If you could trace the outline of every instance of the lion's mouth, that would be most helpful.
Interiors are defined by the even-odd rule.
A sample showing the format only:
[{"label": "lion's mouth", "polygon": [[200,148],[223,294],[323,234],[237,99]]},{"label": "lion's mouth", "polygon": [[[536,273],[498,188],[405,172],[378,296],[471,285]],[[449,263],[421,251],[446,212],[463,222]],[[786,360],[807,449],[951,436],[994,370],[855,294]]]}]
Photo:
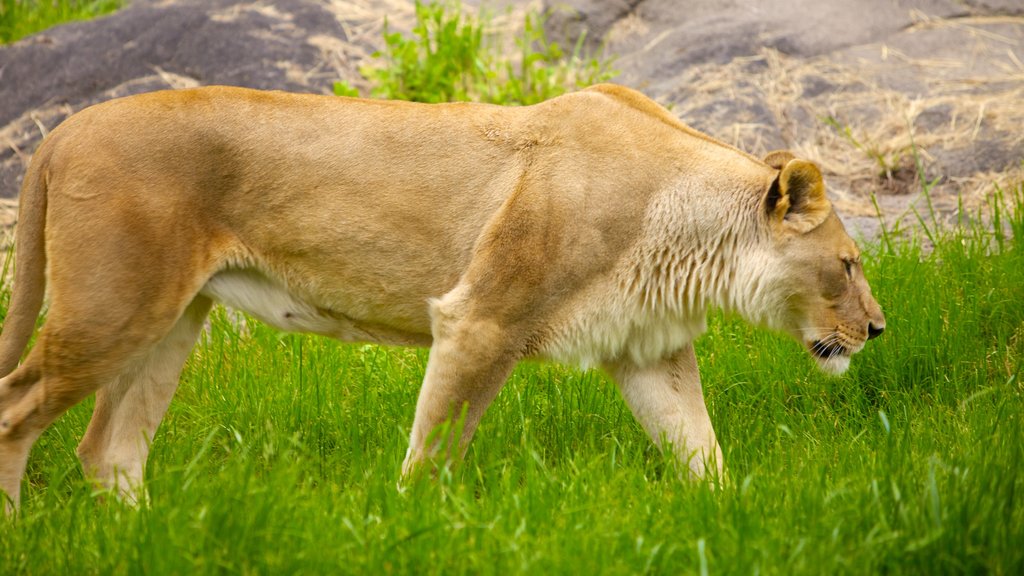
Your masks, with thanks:
[{"label": "lion's mouth", "polygon": [[815,340],[810,345],[810,350],[812,354],[821,359],[826,360],[841,356],[849,356],[849,350],[844,346],[835,340],[829,341]]}]

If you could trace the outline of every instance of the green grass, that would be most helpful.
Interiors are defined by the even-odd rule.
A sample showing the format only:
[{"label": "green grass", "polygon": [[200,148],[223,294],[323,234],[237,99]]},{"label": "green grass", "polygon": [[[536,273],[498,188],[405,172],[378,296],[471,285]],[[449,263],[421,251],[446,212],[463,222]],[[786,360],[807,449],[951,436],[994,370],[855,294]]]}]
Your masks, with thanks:
[{"label": "green grass", "polygon": [[[376,54],[378,61],[361,69],[361,73],[373,82],[373,97],[428,102],[472,101],[521,105],[534,104],[575,89],[606,81],[616,74],[607,60],[582,55],[582,37],[568,54],[558,43],[547,40],[543,26],[543,16],[527,11],[513,37],[509,38],[494,27],[488,13],[475,17],[464,13],[459,1],[415,2],[415,22],[410,37],[390,30],[385,19],[383,35],[384,49]],[[356,96],[359,92],[344,82],[336,82],[335,94],[346,96]]]},{"label": "green grass", "polygon": [[58,24],[70,21],[91,19],[115,11],[125,4],[124,0],[0,0],[0,44],[9,43]]},{"label": "green grass", "polygon": [[188,363],[177,398],[156,438],[148,470],[151,505],[137,510],[95,495],[82,477],[73,451],[91,410],[79,405],[46,432],[31,455],[22,517],[0,523],[0,574],[215,573],[615,573],[712,574],[1021,573],[1024,568],[1024,386],[1021,379],[1024,327],[1024,187],[1008,193],[1017,208],[999,219],[1013,233],[997,235],[977,229],[939,236],[934,251],[927,254],[913,244],[895,242],[866,249],[867,273],[888,316],[888,332],[855,358],[851,372],[837,379],[820,375],[797,343],[717,316],[697,349],[712,415],[725,452],[730,483],[721,489],[678,481],[672,466],[651,445],[605,376],[546,364],[522,364],[491,408],[462,466],[399,491],[396,486],[427,353],[422,350],[345,345],[314,337],[282,335],[255,323],[243,330],[221,310]]}]

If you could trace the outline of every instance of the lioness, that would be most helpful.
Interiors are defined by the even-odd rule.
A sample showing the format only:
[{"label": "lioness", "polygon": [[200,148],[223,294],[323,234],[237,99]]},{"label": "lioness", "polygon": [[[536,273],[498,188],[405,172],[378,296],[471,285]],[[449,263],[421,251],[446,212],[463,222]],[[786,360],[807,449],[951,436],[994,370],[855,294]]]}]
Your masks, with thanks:
[{"label": "lioness", "polygon": [[[656,443],[668,443],[697,478],[723,461],[703,399],[692,342],[703,330],[709,308],[732,310],[753,323],[788,332],[800,341],[826,371],[842,372],[867,340],[882,332],[885,321],[862,273],[857,248],[832,209],[816,165],[781,151],[762,161],[693,130],[651,100],[625,87],[602,85],[532,106],[516,108],[464,103],[432,105],[278,93],[219,87],[152,93],[102,103],[74,115],[52,132],[35,153],[21,192],[13,295],[0,342],[0,461],[0,487],[16,504],[29,450],[46,426],[71,406],[95,391],[96,409],[78,451],[85,473],[132,499],[140,485],[150,442],[176,389],[180,371],[215,299],[284,330],[319,333],[344,340],[431,346],[403,470],[406,474],[439,449],[430,432],[461,412],[465,420],[457,446],[464,449],[488,406],[519,359],[540,358],[602,366],[615,377],[630,408]],[[50,308],[36,344],[18,367],[42,304],[48,264]]]}]

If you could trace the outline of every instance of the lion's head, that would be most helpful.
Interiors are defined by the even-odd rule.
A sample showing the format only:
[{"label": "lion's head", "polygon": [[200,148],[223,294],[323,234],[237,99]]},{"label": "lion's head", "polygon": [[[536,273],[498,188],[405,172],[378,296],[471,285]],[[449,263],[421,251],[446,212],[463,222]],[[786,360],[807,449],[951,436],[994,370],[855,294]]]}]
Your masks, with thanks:
[{"label": "lion's head", "polygon": [[821,173],[813,163],[795,158],[789,152],[772,152],[764,161],[780,171],[765,195],[761,205],[770,228],[772,260],[778,269],[770,273],[775,293],[780,303],[769,323],[791,334],[801,342],[825,372],[840,374],[848,368],[851,356],[862,349],[867,341],[881,334],[885,328],[885,319],[863,273],[859,251],[827,199]]}]

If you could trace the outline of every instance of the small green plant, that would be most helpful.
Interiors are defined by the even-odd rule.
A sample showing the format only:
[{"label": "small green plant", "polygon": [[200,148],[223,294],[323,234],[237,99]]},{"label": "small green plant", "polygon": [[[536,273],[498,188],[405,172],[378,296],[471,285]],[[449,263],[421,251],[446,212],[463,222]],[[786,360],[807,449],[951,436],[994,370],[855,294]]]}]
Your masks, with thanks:
[{"label": "small green plant", "polygon": [[333,87],[333,91],[336,96],[353,97],[359,97],[359,90],[352,86],[344,80],[334,81]]},{"label": "small green plant", "polygon": [[[581,57],[581,42],[567,55],[557,43],[547,41],[543,29],[543,17],[531,13],[526,16],[521,33],[513,40],[518,52],[513,58],[501,52],[505,38],[489,35],[487,17],[478,19],[464,15],[458,2],[416,2],[416,23],[409,38],[384,26],[385,49],[374,55],[382,60],[381,65],[365,67],[361,72],[376,84],[371,94],[377,97],[427,102],[438,102],[471,100],[494,103],[526,105],[539,102],[570,90],[609,79],[614,73],[605,60]],[[334,91],[340,95],[350,94],[353,88],[343,83],[337,83]]]},{"label": "small green plant", "polygon": [[8,43],[63,22],[91,19],[114,11],[124,6],[124,0],[0,0],[0,44]]}]

